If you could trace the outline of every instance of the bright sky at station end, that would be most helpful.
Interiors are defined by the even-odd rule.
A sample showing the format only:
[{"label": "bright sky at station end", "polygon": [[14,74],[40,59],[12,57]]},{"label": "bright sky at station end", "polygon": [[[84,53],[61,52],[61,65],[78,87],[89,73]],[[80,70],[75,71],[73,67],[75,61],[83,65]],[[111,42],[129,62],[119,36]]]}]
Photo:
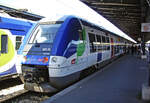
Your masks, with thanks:
[{"label": "bright sky at station end", "polygon": [[28,13],[29,12],[43,16],[47,18],[52,18],[59,17],[59,18],[65,15],[74,15],[78,17],[80,17],[86,20],[104,28],[107,30],[108,30],[129,40],[135,43],[137,42],[120,30],[110,22],[107,20],[102,16],[95,11],[90,8],[86,5],[80,1],[78,0],[0,0],[0,4],[3,5],[8,5],[10,7],[18,9],[28,9]]}]

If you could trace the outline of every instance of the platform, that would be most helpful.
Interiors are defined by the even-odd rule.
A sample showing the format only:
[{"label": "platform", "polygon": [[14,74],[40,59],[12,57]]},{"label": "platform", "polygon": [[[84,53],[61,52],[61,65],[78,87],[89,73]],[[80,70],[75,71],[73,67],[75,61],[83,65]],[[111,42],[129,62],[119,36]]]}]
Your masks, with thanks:
[{"label": "platform", "polygon": [[104,68],[104,70],[99,71],[92,75],[79,82],[68,88],[53,96],[49,99],[43,102],[46,103],[144,103],[142,100],[138,99],[139,95],[141,91],[142,84],[146,83],[148,74],[147,70],[148,66],[148,64],[146,61],[142,60],[136,56],[128,55],[127,55],[118,59]]}]

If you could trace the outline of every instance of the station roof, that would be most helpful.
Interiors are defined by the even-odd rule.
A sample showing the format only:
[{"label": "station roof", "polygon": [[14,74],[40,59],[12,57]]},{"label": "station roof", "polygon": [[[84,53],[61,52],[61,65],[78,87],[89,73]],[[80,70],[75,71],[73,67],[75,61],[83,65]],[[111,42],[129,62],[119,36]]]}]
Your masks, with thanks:
[{"label": "station roof", "polygon": [[98,13],[103,16],[112,23],[125,33],[132,38],[137,41],[138,37],[141,37],[141,5],[140,0],[79,0],[86,4]]},{"label": "station roof", "polygon": [[[126,34],[132,38],[136,41],[137,41],[139,37],[142,37],[141,28],[141,23],[144,22],[143,18],[145,18],[147,11],[146,13],[147,7],[147,1],[149,0],[79,0],[86,4],[91,8],[108,20],[122,31]],[[36,21],[42,19],[40,18],[44,18],[42,16],[34,14],[28,12],[24,9],[20,10],[21,9],[14,9],[10,7],[4,6],[0,4],[0,10],[4,10],[6,12],[10,15],[14,17],[24,18],[27,19]],[[145,41],[146,41],[150,40],[150,35],[148,39],[148,37],[145,37]],[[69,2],[69,1],[70,0],[66,1]],[[70,10],[69,8],[68,12]],[[71,7],[73,6],[68,6]]]},{"label": "station roof", "polygon": [[39,15],[27,12],[27,9],[15,9],[8,6],[9,5],[0,4],[0,10],[2,10],[6,13],[13,17],[27,19],[28,20],[37,21],[41,19],[41,18],[45,18],[44,17]]}]

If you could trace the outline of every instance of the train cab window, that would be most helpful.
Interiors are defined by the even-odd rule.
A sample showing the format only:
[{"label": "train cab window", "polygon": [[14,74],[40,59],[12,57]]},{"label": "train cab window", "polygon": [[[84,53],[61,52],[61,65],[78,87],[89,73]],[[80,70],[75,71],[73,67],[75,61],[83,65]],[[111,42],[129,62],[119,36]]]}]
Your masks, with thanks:
[{"label": "train cab window", "polygon": [[89,36],[90,47],[90,51],[91,53],[96,52],[96,43],[95,34],[90,33],[88,34]]},{"label": "train cab window", "polygon": [[56,34],[57,34],[57,32],[59,29],[61,25],[59,22],[58,24],[56,20],[56,23],[46,22],[47,23],[42,22],[44,23],[40,23],[40,24],[36,29],[35,31],[34,29],[34,31],[30,38],[28,42],[30,44],[38,44],[36,43],[43,44],[48,44],[46,43],[51,44],[52,44]]},{"label": "train cab window", "polygon": [[16,45],[15,49],[18,50],[22,42],[22,36],[16,36]]},{"label": "train cab window", "polygon": [[8,53],[8,35],[1,35],[1,50],[0,48],[1,51],[0,52],[3,53]]}]

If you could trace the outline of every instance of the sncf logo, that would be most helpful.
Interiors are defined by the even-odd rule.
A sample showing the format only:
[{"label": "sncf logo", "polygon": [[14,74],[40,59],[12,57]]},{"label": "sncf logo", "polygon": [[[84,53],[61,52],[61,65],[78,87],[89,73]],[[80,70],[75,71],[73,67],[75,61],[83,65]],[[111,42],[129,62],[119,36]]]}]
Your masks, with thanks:
[{"label": "sncf logo", "polygon": [[71,62],[71,64],[75,64],[76,63],[76,59],[73,59]]}]

